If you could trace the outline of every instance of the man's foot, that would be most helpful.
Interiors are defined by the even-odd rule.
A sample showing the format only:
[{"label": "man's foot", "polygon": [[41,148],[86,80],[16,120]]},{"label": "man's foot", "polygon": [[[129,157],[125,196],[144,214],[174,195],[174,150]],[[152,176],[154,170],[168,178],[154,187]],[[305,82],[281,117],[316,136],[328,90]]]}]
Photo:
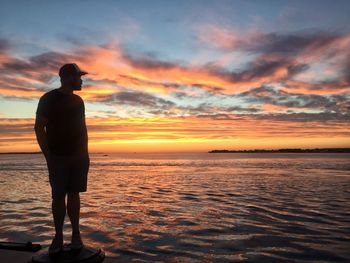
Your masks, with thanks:
[{"label": "man's foot", "polygon": [[83,243],[81,239],[80,232],[73,232],[72,235],[70,247],[72,249],[81,249],[83,247]]},{"label": "man's foot", "polygon": [[61,234],[56,234],[54,238],[53,239],[48,251],[49,253],[49,255],[55,254],[61,252],[63,245],[63,235]]}]

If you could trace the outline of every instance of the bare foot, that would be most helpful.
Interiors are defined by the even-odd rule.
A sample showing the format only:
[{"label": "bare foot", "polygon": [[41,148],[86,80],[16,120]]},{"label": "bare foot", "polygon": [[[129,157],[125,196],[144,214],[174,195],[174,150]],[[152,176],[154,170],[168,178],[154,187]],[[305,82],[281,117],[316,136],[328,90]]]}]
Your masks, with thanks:
[{"label": "bare foot", "polygon": [[83,243],[81,239],[80,232],[73,232],[72,234],[71,243],[70,245],[71,249],[81,249],[83,247]]},{"label": "bare foot", "polygon": [[56,234],[53,239],[51,244],[49,248],[49,253],[50,255],[53,254],[57,253],[61,251],[63,246],[63,234]]}]

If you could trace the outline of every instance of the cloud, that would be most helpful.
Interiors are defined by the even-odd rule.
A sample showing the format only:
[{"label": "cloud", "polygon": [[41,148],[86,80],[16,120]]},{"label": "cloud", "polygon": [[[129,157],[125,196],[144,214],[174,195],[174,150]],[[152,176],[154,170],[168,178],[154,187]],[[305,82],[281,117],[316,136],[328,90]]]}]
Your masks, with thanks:
[{"label": "cloud", "polygon": [[[52,51],[24,58],[16,57],[10,42],[4,39],[0,41],[1,60],[0,69],[4,72],[0,79],[1,96],[7,99],[37,99],[50,87],[49,83],[57,74],[58,69],[62,64],[74,61],[90,73],[84,79],[84,88],[79,94],[85,101],[111,105],[125,105],[138,108],[139,114],[148,113],[155,115],[176,117],[187,116],[209,117],[219,119],[235,119],[248,115],[270,118],[270,114],[293,114],[306,113],[299,118],[311,116],[317,117],[323,115],[306,115],[316,113],[332,114],[333,118],[344,121],[343,115],[350,108],[347,100],[349,92],[349,70],[343,65],[350,65],[349,56],[345,56],[340,60],[333,61],[340,70],[339,77],[310,83],[294,78],[308,72],[312,67],[308,60],[299,59],[318,54],[326,48],[339,56],[348,52],[344,49],[347,38],[346,34],[318,33],[320,32],[287,34],[269,33],[262,35],[261,41],[249,42],[253,37],[245,39],[235,37],[236,44],[231,48],[237,48],[258,54],[249,62],[235,70],[212,63],[206,63],[202,65],[194,65],[190,62],[159,59],[155,53],[148,52],[131,54],[125,51],[116,40],[99,45],[76,47],[70,51],[62,52]],[[233,99],[232,105],[226,106],[220,104],[220,99]],[[244,39],[246,45],[239,46]],[[339,46],[334,49],[335,42]],[[286,115],[287,118],[293,115]],[[306,54],[306,49],[310,54]]]},{"label": "cloud", "polygon": [[198,105],[194,106],[191,105],[181,106],[178,105],[175,109],[179,112],[181,112],[182,116],[194,116],[198,117],[205,116],[226,116],[235,114],[238,119],[240,115],[241,114],[252,113],[256,113],[261,111],[261,109],[254,107],[231,106],[217,105],[212,104],[207,102],[203,102]]},{"label": "cloud", "polygon": [[286,56],[294,56],[298,55],[307,50],[309,52],[317,52],[324,49],[336,44],[336,42],[344,37],[342,34],[333,32],[321,32],[315,31],[307,32],[302,31],[298,32],[284,34],[276,32],[266,33],[260,33],[253,35],[250,39],[246,40],[242,40],[238,48],[242,49],[246,51],[253,52],[268,54],[274,54]]},{"label": "cloud", "polygon": [[27,60],[12,58],[8,62],[2,63],[1,67],[5,74],[16,74],[20,73],[24,75],[34,77],[39,76],[38,73],[45,72],[45,73],[50,72],[56,75],[58,74],[58,69],[60,66],[68,61],[74,61],[74,56],[70,56],[70,55],[57,52],[46,52],[42,54],[36,55],[31,57]]},{"label": "cloud", "polygon": [[11,45],[10,46],[10,42],[6,39],[2,38],[0,38],[0,52],[8,51],[9,50]]},{"label": "cloud", "polygon": [[50,81],[58,75],[58,70],[60,66],[68,61],[74,61],[74,56],[72,55],[53,51],[47,52],[37,55],[31,56],[28,58],[19,58],[15,56],[15,50],[13,50],[11,41],[3,39],[0,42],[0,71],[1,69],[0,86],[1,96],[8,98],[29,100],[40,96],[41,93],[45,91],[45,85],[49,84]]},{"label": "cloud", "polygon": [[153,108],[168,109],[175,106],[174,102],[143,92],[135,91],[123,91],[115,93],[104,95],[99,95],[99,101],[104,102],[109,102],[119,104],[134,106],[142,108],[145,107]]},{"label": "cloud", "polygon": [[149,54],[142,54],[137,57],[131,55],[125,52],[124,54],[123,52],[123,58],[131,65],[136,68],[140,68],[145,70],[164,69],[162,70],[180,69],[184,69],[186,68],[182,66],[181,67],[180,62],[169,62],[160,60],[153,55]]},{"label": "cloud", "polygon": [[[257,119],[264,120],[274,120],[282,122],[293,122],[298,123],[302,122],[323,123],[323,127],[332,126],[337,126],[337,128],[342,128],[343,130],[342,134],[346,135],[350,135],[350,132],[346,131],[348,127],[350,119],[350,114],[346,113],[323,112],[317,113],[298,112],[300,113],[291,112],[293,113],[281,113],[263,114],[253,116]],[[316,133],[316,128],[315,131]],[[311,129],[310,132],[311,134]]]},{"label": "cloud", "polygon": [[[310,64],[303,62],[298,56],[305,57],[305,49],[311,54],[337,44],[339,48],[335,50],[337,54],[343,52],[347,39],[346,35],[315,32],[313,33],[304,33],[284,34],[272,33],[260,34],[256,33],[246,39],[236,38],[235,48],[251,52],[255,52],[259,55],[240,69],[232,70],[226,67],[220,67],[215,63],[209,63],[194,66],[190,62],[180,61],[168,61],[159,59],[156,54],[150,52],[130,54],[121,48],[119,44],[115,39],[100,45],[75,47],[72,51],[62,52],[52,51],[26,58],[16,58],[10,51],[10,42],[3,39],[1,53],[2,58],[1,69],[4,73],[2,90],[6,90],[6,96],[10,96],[11,88],[5,85],[11,77],[13,82],[22,82],[24,86],[31,85],[38,88],[39,93],[45,89],[51,80],[57,77],[58,68],[64,63],[74,61],[90,73],[90,81],[95,81],[90,86],[89,94],[82,93],[82,97],[91,100],[95,98],[91,91],[96,87],[96,101],[100,98],[98,88],[110,90],[111,95],[114,89],[131,89],[158,94],[168,94],[172,92],[183,92],[182,87],[195,86],[214,94],[229,94],[242,92],[266,83],[279,82],[291,90],[297,90],[311,93],[321,89],[323,93],[330,92],[335,93],[342,90],[348,86],[348,69],[340,64],[344,76],[327,83],[309,83],[295,79],[294,76],[310,71]],[[22,98],[39,96],[29,89],[27,94],[22,90]],[[17,91],[16,97],[20,96],[20,91]]]},{"label": "cloud", "polygon": [[[301,73],[312,73],[319,78],[323,75],[313,69],[322,63],[327,71],[334,72],[332,84],[326,77],[318,83],[327,82],[327,86],[333,89],[342,89],[350,85],[349,78],[350,36],[350,32],[333,32],[311,29],[287,33],[251,31],[245,32],[239,32],[234,29],[232,30],[211,25],[200,29],[197,36],[202,48],[214,48],[227,54],[234,52],[242,52],[248,55],[254,54],[254,59],[243,69],[239,71],[234,71],[224,70],[221,75],[229,77],[231,81],[242,82],[254,82],[259,81],[260,85],[264,82],[278,81],[286,85],[296,80],[294,77]],[[307,87],[315,91],[320,87],[317,83],[300,82],[298,84],[303,86],[305,91]]]},{"label": "cloud", "polygon": [[231,74],[231,81],[248,81],[259,80],[267,78],[271,81],[282,80],[296,73],[307,69],[307,65],[303,64],[292,64],[295,62],[285,58],[279,58],[266,56],[262,56],[257,59],[248,65],[246,69],[242,71],[237,73],[233,72]]},{"label": "cloud", "polygon": [[264,85],[246,92],[243,92],[232,96],[242,98],[247,102],[252,103],[262,104],[260,105],[269,104],[279,106],[281,106],[287,109],[290,108],[300,108],[304,110],[313,110],[332,111],[342,113],[347,113],[347,106],[346,101],[350,98],[350,94],[335,95],[321,96],[323,95],[310,94],[290,93],[285,91],[282,89],[277,89],[271,86]]},{"label": "cloud", "polygon": [[289,56],[296,56],[306,51],[311,52],[316,52],[331,47],[337,48],[335,46],[338,42],[348,38],[348,34],[337,32],[331,32],[312,29],[306,29],[299,31],[285,33],[277,32],[264,32],[253,30],[255,31],[240,32],[239,30],[212,25],[204,25],[197,30],[197,40],[203,45],[216,48],[223,51],[235,51],[239,50],[248,52],[252,52],[260,54],[283,55],[284,57]]},{"label": "cloud", "polygon": [[261,109],[252,107],[244,107],[237,106],[233,106],[224,108],[222,108],[228,112],[237,112],[254,113],[261,112]]},{"label": "cloud", "polygon": [[349,53],[346,57],[346,58],[343,69],[342,68],[343,72],[343,73],[345,77],[345,81],[350,87],[350,50]]}]

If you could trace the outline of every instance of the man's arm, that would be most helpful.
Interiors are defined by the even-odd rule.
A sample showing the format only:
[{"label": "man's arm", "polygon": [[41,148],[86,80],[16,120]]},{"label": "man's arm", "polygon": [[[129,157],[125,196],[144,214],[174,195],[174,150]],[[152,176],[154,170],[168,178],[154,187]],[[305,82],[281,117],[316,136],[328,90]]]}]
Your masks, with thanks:
[{"label": "man's arm", "polygon": [[84,121],[83,123],[84,127],[84,144],[85,142],[87,153],[88,151],[88,133],[86,124],[85,111],[85,105],[83,100],[81,98],[82,105],[82,109]]},{"label": "man's arm", "polygon": [[84,118],[84,132],[85,130],[84,134],[84,138],[87,151],[88,153],[88,131],[87,130],[85,116]]},{"label": "man's arm", "polygon": [[48,159],[49,155],[49,149],[47,143],[45,127],[47,125],[48,121],[48,119],[38,114],[36,114],[36,118],[34,128],[36,135],[37,140],[40,147],[46,159]]}]

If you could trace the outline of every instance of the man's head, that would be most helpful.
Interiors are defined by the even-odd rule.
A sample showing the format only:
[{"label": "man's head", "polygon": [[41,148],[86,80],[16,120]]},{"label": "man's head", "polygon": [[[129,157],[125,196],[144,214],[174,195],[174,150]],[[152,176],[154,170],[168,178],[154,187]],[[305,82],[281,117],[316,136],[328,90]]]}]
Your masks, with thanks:
[{"label": "man's head", "polygon": [[81,90],[82,81],[81,76],[89,73],[82,71],[81,71],[77,64],[73,63],[69,63],[62,66],[59,71],[59,75],[61,80],[61,84],[72,89],[73,90]]}]

